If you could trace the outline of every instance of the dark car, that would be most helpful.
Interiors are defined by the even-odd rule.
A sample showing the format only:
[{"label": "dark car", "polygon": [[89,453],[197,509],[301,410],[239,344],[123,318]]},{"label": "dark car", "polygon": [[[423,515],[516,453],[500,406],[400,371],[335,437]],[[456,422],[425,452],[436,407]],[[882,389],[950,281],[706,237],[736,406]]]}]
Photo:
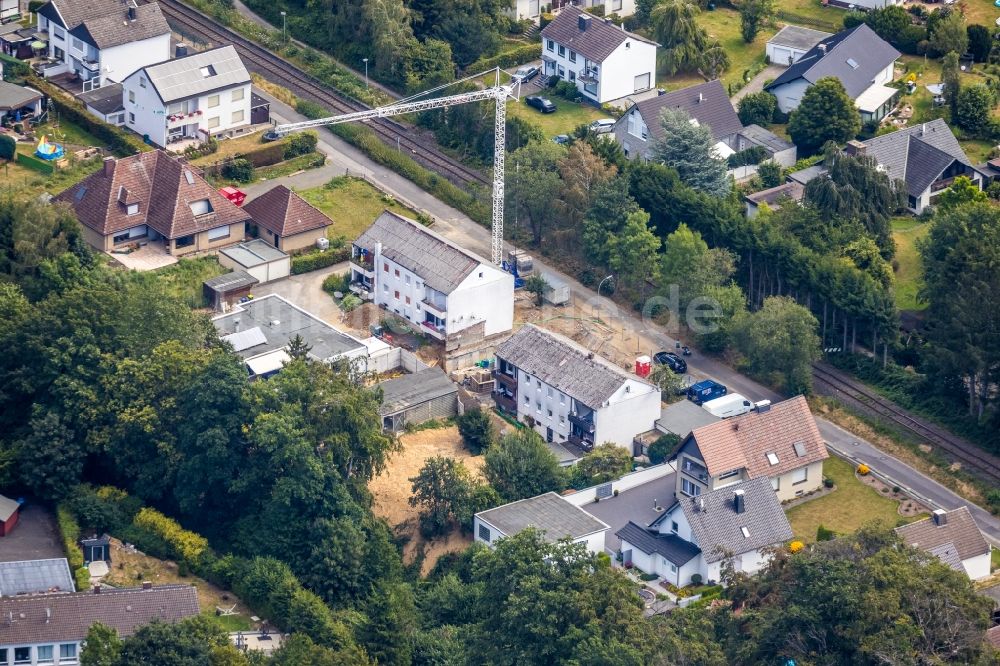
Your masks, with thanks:
[{"label": "dark car", "polygon": [[518,68],[512,76],[513,80],[518,81],[523,84],[528,82],[540,73],[539,67],[527,65]]},{"label": "dark car", "polygon": [[537,96],[530,96],[525,99],[527,105],[538,110],[543,113],[552,113],[556,111],[556,106],[549,100],[545,98]]},{"label": "dark car", "polygon": [[569,135],[565,134],[560,134],[553,137],[553,141],[557,144],[564,145],[570,143],[571,139]]},{"label": "dark car", "polygon": [[680,374],[687,371],[687,365],[686,361],[676,354],[671,352],[661,351],[654,354],[653,359],[655,363],[667,366],[676,373]]}]

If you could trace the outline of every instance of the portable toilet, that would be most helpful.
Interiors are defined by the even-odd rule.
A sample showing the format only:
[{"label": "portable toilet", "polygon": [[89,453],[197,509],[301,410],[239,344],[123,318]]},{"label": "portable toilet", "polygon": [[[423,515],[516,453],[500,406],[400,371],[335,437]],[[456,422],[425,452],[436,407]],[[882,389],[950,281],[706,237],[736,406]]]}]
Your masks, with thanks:
[{"label": "portable toilet", "polygon": [[651,372],[651,358],[647,355],[642,355],[637,358],[635,362],[635,373],[639,376],[645,378],[649,376]]}]

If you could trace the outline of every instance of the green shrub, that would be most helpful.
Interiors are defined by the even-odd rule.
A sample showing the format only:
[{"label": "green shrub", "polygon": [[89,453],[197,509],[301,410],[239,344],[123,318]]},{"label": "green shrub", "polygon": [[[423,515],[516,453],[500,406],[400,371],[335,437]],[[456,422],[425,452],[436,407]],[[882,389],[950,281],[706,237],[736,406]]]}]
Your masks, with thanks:
[{"label": "green shrub", "polygon": [[30,66],[25,62],[17,59],[0,53],[0,67],[3,71],[3,80],[13,82],[20,82],[30,75]]},{"label": "green shrub", "polygon": [[177,522],[154,509],[145,507],[136,514],[133,522],[135,526],[156,535],[167,543],[174,557],[192,563],[197,562],[208,547],[207,539],[198,534],[183,529]]},{"label": "green shrub", "polygon": [[817,541],[828,541],[832,540],[836,537],[836,533],[834,531],[824,527],[823,525],[819,525],[817,529]]},{"label": "green shrub", "polygon": [[131,524],[136,514],[142,506],[138,498],[129,496],[125,491],[109,486],[95,488],[89,485],[81,484],[75,488],[72,494],[65,502],[66,507],[71,511],[79,525],[89,532],[100,533],[117,533]]},{"label": "green shrub", "polygon": [[660,577],[656,574],[645,573],[641,573],[639,576],[640,580],[645,581],[650,581],[655,580]]},{"label": "green shrub", "polygon": [[325,278],[322,284],[322,289],[326,292],[332,294],[335,292],[344,292],[348,291],[350,278],[350,274],[331,274]]},{"label": "green shrub", "polygon": [[343,247],[339,248],[332,248],[325,251],[313,251],[306,253],[293,256],[291,260],[291,273],[296,275],[331,266],[338,263],[348,260],[350,257],[350,247]]},{"label": "green shrub", "polygon": [[659,464],[666,461],[680,442],[680,437],[675,434],[665,434],[660,437],[648,447],[648,455],[651,464]]},{"label": "green shrub", "polygon": [[691,575],[691,583],[694,585],[699,585],[702,583],[703,579],[701,575],[697,573]]},{"label": "green shrub", "polygon": [[226,162],[222,167],[221,172],[225,178],[242,183],[250,183],[254,178],[254,166],[247,158],[239,157]]},{"label": "green shrub", "polygon": [[342,300],[340,304],[341,309],[346,312],[350,312],[363,304],[362,300],[357,296],[353,294],[347,294]]},{"label": "green shrub", "polygon": [[90,575],[89,568],[85,566],[81,566],[73,571],[75,586],[76,584],[77,591],[85,591],[90,589]]},{"label": "green shrub", "polygon": [[318,143],[318,136],[316,132],[309,131],[294,134],[290,137],[284,148],[284,159],[290,159],[297,156],[307,154],[315,151]]},{"label": "green shrub", "polygon": [[768,152],[766,148],[762,146],[755,145],[741,151],[729,155],[727,159],[728,168],[734,168],[749,165],[755,165],[768,158]]},{"label": "green shrub", "polygon": [[307,100],[300,100],[302,99],[296,101],[296,111],[310,119],[317,119],[326,117],[330,115],[324,107],[317,103]]},{"label": "green shrub", "polygon": [[0,158],[10,160],[14,159],[16,152],[16,142],[12,137],[5,135],[0,135]]},{"label": "green shrub", "polygon": [[[84,567],[84,560],[82,551],[78,543],[80,536],[80,527],[71,510],[65,504],[59,504],[56,508],[56,522],[70,568],[74,571]],[[89,586],[89,575],[88,580],[84,587]]]}]

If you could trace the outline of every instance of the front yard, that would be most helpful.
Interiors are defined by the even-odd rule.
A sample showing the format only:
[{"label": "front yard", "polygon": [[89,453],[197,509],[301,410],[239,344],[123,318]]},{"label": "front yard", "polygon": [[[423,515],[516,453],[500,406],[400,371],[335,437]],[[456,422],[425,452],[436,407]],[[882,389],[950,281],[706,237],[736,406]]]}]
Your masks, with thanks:
[{"label": "front yard", "polygon": [[789,509],[787,515],[796,539],[809,543],[816,542],[817,528],[821,525],[839,534],[850,533],[871,522],[876,522],[885,527],[894,528],[899,521],[910,522],[920,517],[905,518],[897,512],[900,502],[872,489],[856,479],[854,465],[832,454],[824,463],[824,475],[834,481],[836,488],[833,492]]},{"label": "front yard", "polygon": [[315,206],[334,221],[328,230],[328,236],[331,240],[341,237],[354,240],[386,209],[413,219],[417,216],[416,212],[404,206],[381,192],[365,180],[358,178],[340,176],[323,186],[304,190],[298,192],[306,201]]},{"label": "front yard", "polygon": [[580,125],[586,125],[597,119],[608,117],[607,113],[596,107],[589,104],[571,102],[548,91],[537,92],[533,90],[531,94],[548,98],[558,109],[553,113],[544,114],[526,104],[523,97],[517,102],[513,101],[507,105],[508,114],[521,119],[540,128],[548,141],[558,134],[569,134]]}]

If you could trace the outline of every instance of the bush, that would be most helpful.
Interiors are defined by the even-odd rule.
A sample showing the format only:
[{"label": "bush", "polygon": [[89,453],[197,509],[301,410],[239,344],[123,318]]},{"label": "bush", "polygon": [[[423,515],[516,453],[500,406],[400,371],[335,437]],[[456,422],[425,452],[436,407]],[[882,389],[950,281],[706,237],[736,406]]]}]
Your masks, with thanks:
[{"label": "bush", "polygon": [[562,97],[570,101],[574,101],[578,100],[580,96],[580,92],[575,83],[567,81],[559,81],[555,86],[553,90],[554,94]]},{"label": "bush", "polygon": [[789,551],[794,554],[799,552],[804,549],[804,542],[796,540],[789,543]]},{"label": "bush", "polygon": [[758,164],[767,158],[769,154],[766,148],[757,144],[741,151],[729,155],[727,159],[727,164],[729,168],[734,168],[742,166]]},{"label": "bush", "polygon": [[691,583],[694,585],[702,585],[703,579],[701,575],[697,573],[691,575]]},{"label": "bush", "polygon": [[322,284],[322,289],[327,293],[332,294],[335,292],[347,292],[349,288],[350,278],[350,274],[345,274],[341,275],[337,274],[331,274],[325,278]]},{"label": "bush", "polygon": [[339,248],[331,248],[325,251],[318,250],[293,256],[291,260],[291,273],[295,275],[304,273],[322,268],[328,267],[347,260],[350,258],[350,247],[343,247]]},{"label": "bush", "polygon": [[927,40],[927,32],[924,27],[917,25],[908,25],[900,33],[897,39],[897,48],[904,53],[916,55],[920,54],[919,45]]},{"label": "bush", "polygon": [[29,65],[25,62],[0,53],[0,67],[3,71],[3,80],[13,82],[19,82],[28,77],[31,71]]},{"label": "bush", "polygon": [[467,67],[466,71],[475,73],[493,69],[497,67],[504,68],[515,67],[539,59],[542,51],[541,43],[525,45],[510,49],[494,56],[479,59]]},{"label": "bush", "polygon": [[66,500],[65,504],[75,517],[80,527],[95,533],[118,533],[130,525],[142,505],[139,499],[128,495],[125,491],[109,486],[97,488],[84,484],[76,487],[71,496]]},{"label": "bush", "polygon": [[155,535],[161,539],[168,545],[173,557],[195,564],[208,547],[207,539],[198,534],[183,529],[176,521],[149,507],[145,507],[136,514],[133,523],[137,528],[144,530]]},{"label": "bush", "polygon": [[469,409],[457,419],[457,425],[465,447],[474,455],[478,455],[487,449],[494,440],[495,432],[488,413],[478,407],[474,407]]},{"label": "bush", "polygon": [[672,453],[681,440],[679,436],[675,434],[665,434],[660,437],[648,447],[648,454],[651,464],[659,464],[665,462]]},{"label": "bush", "polygon": [[56,508],[56,522],[70,568],[74,571],[84,566],[84,560],[82,551],[78,544],[81,532],[79,524],[69,507],[60,503]]},{"label": "bush", "polygon": [[741,122],[745,125],[755,124],[766,125],[771,123],[777,106],[776,97],[770,93],[765,91],[746,94],[738,103],[738,112]]},{"label": "bush", "polygon": [[857,466],[857,473],[862,476],[868,475],[870,472],[870,467],[863,463]]},{"label": "bush", "polygon": [[242,183],[248,183],[254,180],[254,166],[248,159],[241,157],[227,161],[221,168],[222,175],[227,179]]},{"label": "bush", "polygon": [[341,309],[346,312],[349,312],[361,306],[363,302],[359,297],[353,294],[347,294],[342,300],[340,304]]},{"label": "bush", "polygon": [[298,156],[314,152],[318,143],[318,136],[316,132],[308,131],[306,132],[300,132],[292,135],[284,147],[283,156],[285,160]]},{"label": "bush", "polygon": [[831,541],[836,537],[836,533],[834,531],[824,527],[823,525],[819,525],[817,529],[817,541]]},{"label": "bush", "polygon": [[12,137],[5,135],[0,135],[0,159],[13,160],[16,153],[16,142]]}]

